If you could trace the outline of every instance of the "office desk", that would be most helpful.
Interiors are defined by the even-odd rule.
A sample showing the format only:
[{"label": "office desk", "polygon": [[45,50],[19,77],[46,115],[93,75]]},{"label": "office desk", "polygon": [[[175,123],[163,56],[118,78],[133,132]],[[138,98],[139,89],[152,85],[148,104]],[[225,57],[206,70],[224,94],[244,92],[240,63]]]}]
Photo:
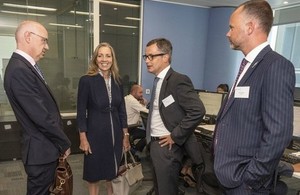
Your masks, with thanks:
[{"label": "office desk", "polygon": [[[211,125],[205,124],[203,125],[198,125],[196,129],[195,130],[195,134],[198,140],[206,142],[210,145],[213,138],[214,128],[215,130],[215,125]],[[293,175],[293,177],[300,179],[300,172],[294,172]],[[287,149],[287,152],[293,152],[291,151]]]},{"label": "office desk", "polygon": [[300,179],[300,172],[294,172],[292,176],[296,178]]},{"label": "office desk", "polygon": [[213,133],[215,128],[215,125],[211,125],[205,124],[203,125],[201,124],[197,126],[195,130],[195,133],[197,133],[205,135],[212,137],[213,137]]}]

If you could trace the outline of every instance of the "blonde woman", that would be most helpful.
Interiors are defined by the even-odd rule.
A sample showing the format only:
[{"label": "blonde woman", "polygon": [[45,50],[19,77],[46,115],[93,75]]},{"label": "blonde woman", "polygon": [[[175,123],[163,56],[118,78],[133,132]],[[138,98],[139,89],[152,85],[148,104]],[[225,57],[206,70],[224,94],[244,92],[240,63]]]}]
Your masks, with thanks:
[{"label": "blonde woman", "polygon": [[128,129],[127,128],[127,120],[125,107],[123,91],[120,79],[119,71],[114,50],[110,44],[106,43],[100,43],[94,51],[92,58],[87,74],[80,78],[78,90],[77,115],[77,120],[80,137],[80,149],[85,153],[84,158],[83,179],[87,181],[90,195],[98,195],[99,191],[99,180],[106,180],[107,194],[112,195],[113,193],[112,186],[110,181],[116,177],[122,154],[122,149],[128,150],[130,149]]}]

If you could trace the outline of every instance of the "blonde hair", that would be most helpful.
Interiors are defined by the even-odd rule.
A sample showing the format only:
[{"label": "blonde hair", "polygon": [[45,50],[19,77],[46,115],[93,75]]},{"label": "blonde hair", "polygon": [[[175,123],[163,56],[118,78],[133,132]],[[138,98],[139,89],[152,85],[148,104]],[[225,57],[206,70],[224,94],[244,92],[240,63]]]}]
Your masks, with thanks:
[{"label": "blonde hair", "polygon": [[112,65],[110,69],[111,73],[111,74],[113,78],[117,84],[120,84],[121,80],[120,77],[119,70],[117,62],[115,53],[113,48],[109,43],[103,42],[98,45],[94,51],[88,68],[87,75],[91,76],[95,76],[95,75],[99,74],[99,70],[98,66],[96,62],[98,54],[99,49],[102,47],[107,47],[110,49],[112,56]]}]

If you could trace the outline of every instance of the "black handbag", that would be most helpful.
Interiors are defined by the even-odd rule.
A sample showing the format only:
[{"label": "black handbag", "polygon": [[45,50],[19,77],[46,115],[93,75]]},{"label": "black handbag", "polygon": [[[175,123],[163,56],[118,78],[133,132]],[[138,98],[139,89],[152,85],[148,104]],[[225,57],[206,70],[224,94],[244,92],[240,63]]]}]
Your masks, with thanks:
[{"label": "black handbag", "polygon": [[49,189],[51,194],[56,195],[72,195],[73,193],[73,176],[71,168],[67,160],[62,157],[60,157],[59,160],[58,165],[56,169],[55,177],[53,185]]}]

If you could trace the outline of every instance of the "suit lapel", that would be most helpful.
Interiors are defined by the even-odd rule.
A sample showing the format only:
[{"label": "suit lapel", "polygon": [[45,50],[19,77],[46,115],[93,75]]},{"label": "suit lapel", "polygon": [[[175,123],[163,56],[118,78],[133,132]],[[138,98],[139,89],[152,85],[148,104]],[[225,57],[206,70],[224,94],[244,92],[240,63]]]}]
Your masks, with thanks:
[{"label": "suit lapel", "polygon": [[159,107],[161,107],[162,101],[165,97],[165,93],[167,88],[168,82],[168,80],[171,75],[174,71],[172,68],[170,68],[167,73],[162,83],[161,90],[160,88],[159,103]]},{"label": "suit lapel", "polygon": [[[240,81],[237,86],[243,86],[247,81],[255,70],[263,60],[263,58],[266,54],[267,53],[271,51],[271,50],[270,46],[266,46],[257,56],[251,64],[249,68],[247,70],[243,77]],[[232,93],[230,97],[225,99],[226,100],[224,104],[222,105],[220,113],[219,112],[220,118],[221,118],[225,117],[224,116],[230,108],[234,101],[235,100],[234,95]]]},{"label": "suit lapel", "polygon": [[29,61],[24,58],[24,57],[19,54],[15,53],[13,53],[13,57],[17,58],[23,61],[26,65],[33,73],[36,77],[37,76],[47,89],[52,98],[56,105],[57,105],[57,103],[50,89],[43,79],[41,77],[39,74],[30,63]]}]

